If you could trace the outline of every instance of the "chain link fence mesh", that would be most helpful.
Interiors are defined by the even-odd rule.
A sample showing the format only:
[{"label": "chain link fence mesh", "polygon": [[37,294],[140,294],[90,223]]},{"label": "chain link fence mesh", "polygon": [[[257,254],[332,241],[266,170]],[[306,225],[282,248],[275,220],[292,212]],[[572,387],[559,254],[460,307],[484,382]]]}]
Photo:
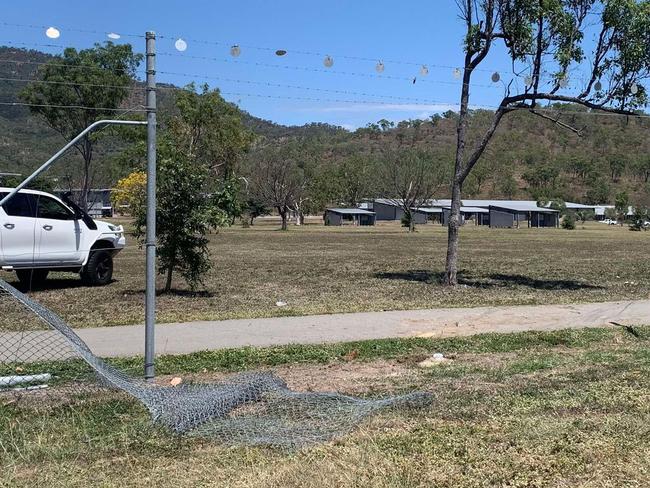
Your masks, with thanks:
[{"label": "chain link fence mesh", "polygon": [[28,397],[60,399],[91,394],[101,389],[119,390],[136,399],[148,410],[154,423],[164,426],[175,433],[213,439],[229,445],[261,445],[296,448],[337,438],[348,432],[373,413],[386,409],[421,407],[431,403],[430,394],[420,392],[380,399],[362,399],[335,393],[296,392],[289,389],[281,378],[270,372],[252,372],[235,374],[216,382],[182,384],[175,386],[153,384],[127,374],[95,356],[88,347],[60,317],[0,279],[0,397],[10,396],[14,402]]}]

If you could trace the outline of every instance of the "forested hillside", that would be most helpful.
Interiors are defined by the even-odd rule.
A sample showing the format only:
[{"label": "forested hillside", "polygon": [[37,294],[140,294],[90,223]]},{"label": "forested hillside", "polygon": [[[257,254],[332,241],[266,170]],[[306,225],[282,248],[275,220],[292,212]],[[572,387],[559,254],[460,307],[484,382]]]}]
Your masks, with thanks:
[{"label": "forested hillside", "polygon": [[[516,112],[507,115],[481,161],[465,184],[464,195],[468,197],[535,198],[540,195],[552,195],[569,200],[594,203],[612,202],[616,193],[627,190],[632,204],[650,206],[650,119],[593,115],[576,106],[556,107],[558,112],[563,111],[562,122],[579,129],[580,135],[526,112]],[[374,185],[372,171],[354,167],[380,157],[388,151],[426,149],[443,175],[451,169],[455,147],[456,117],[452,111],[426,120],[403,121],[396,124],[383,120],[352,132],[326,124],[314,123],[299,127],[287,127],[240,112],[244,125],[256,135],[256,140],[240,171],[245,173],[264,152],[283,146],[293,146],[292,157],[300,161],[299,166],[316,177],[325,175],[328,182],[337,175],[346,179],[351,172],[366,174],[367,183],[363,190],[368,196],[378,189]],[[0,106],[0,172],[27,173],[42,162],[64,143],[61,137],[23,107]],[[110,186],[132,169],[118,156],[126,144],[122,138],[107,130],[98,148],[98,162],[94,176],[94,186]],[[0,78],[35,78],[39,63],[52,58],[43,53],[0,46]],[[73,152],[51,174],[72,186],[79,161]],[[25,83],[0,80],[0,102],[15,102]],[[174,90],[164,88],[159,95],[161,122],[174,111]],[[471,116],[470,135],[479,138],[490,117],[489,111],[475,111]],[[134,98],[126,101],[125,106],[143,103]],[[439,197],[447,197],[445,185],[441,185]],[[319,199],[321,204],[341,203],[325,199]],[[132,97],[140,97],[142,92],[136,91]]]}]

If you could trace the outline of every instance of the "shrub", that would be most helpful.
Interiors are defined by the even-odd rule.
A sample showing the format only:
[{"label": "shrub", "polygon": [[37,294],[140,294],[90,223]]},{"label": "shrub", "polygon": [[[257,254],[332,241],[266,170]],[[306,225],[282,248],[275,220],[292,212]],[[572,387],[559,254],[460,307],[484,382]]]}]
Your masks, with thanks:
[{"label": "shrub", "polygon": [[576,220],[573,214],[566,214],[562,220],[561,226],[563,229],[570,230],[574,230],[576,227]]}]

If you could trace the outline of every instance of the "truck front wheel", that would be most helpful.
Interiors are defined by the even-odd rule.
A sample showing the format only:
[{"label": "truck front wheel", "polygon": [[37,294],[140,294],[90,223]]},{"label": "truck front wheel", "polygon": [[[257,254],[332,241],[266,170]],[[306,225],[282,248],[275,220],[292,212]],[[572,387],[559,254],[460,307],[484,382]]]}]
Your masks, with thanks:
[{"label": "truck front wheel", "polygon": [[81,271],[80,275],[84,284],[91,286],[102,286],[110,283],[112,279],[113,267],[113,259],[111,253],[103,250],[99,250],[95,251],[91,251],[87,264]]}]

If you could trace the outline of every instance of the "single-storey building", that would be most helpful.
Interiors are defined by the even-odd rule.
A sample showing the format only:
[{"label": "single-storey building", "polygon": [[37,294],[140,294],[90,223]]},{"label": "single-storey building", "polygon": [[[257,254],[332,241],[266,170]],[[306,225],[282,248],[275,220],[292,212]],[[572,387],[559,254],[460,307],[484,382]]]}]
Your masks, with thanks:
[{"label": "single-storey building", "polygon": [[[606,220],[606,214],[607,209],[613,209],[616,207],[613,205],[598,205],[594,207],[594,219],[598,221]],[[628,205],[628,209],[626,213],[626,219],[632,217],[634,214],[634,207]]]},{"label": "single-storey building", "polygon": [[[466,206],[461,206],[460,210],[461,216],[461,225],[463,225],[469,220],[473,221],[475,225],[489,225],[489,210],[485,208]],[[451,212],[451,207],[446,207],[442,209],[442,218],[441,223],[446,226],[448,224]]]},{"label": "single-storey building", "polygon": [[[495,200],[463,199],[461,209],[461,224],[468,220],[473,220],[476,225],[489,225],[493,227],[519,227],[523,225],[530,227],[559,227],[559,212],[550,208],[550,204],[540,208],[535,200]],[[448,224],[451,205],[451,199],[431,199],[414,210],[415,224],[420,224],[432,220],[439,221],[444,225]],[[404,214],[400,199],[377,198],[365,200],[361,207],[376,213],[376,220],[401,220]],[[598,215],[604,213],[604,206],[587,205],[571,202],[565,202],[567,209],[574,211],[591,209],[595,210],[596,218],[604,218]],[[491,221],[494,215],[495,221]]]},{"label": "single-storey building", "polygon": [[531,204],[527,202],[514,202],[512,203],[503,203],[499,205],[490,205],[489,210],[489,220],[491,228],[519,228],[525,225],[527,227],[559,227],[559,211],[545,207],[539,207],[535,204]]},{"label": "single-storey building", "polygon": [[440,222],[442,219],[443,209],[435,207],[420,207],[412,209],[412,213],[414,220],[416,224],[422,224],[426,223],[430,221],[434,222],[436,221]]},{"label": "single-storey building", "polygon": [[375,213],[364,209],[356,208],[331,208],[325,210],[324,219],[325,225],[330,226],[352,225],[361,226],[370,226],[375,225],[376,216]]},{"label": "single-storey building", "polygon": [[376,220],[381,221],[402,220],[404,213],[400,199],[376,198],[378,199],[366,200],[364,203],[364,209],[374,212],[376,216]]}]

